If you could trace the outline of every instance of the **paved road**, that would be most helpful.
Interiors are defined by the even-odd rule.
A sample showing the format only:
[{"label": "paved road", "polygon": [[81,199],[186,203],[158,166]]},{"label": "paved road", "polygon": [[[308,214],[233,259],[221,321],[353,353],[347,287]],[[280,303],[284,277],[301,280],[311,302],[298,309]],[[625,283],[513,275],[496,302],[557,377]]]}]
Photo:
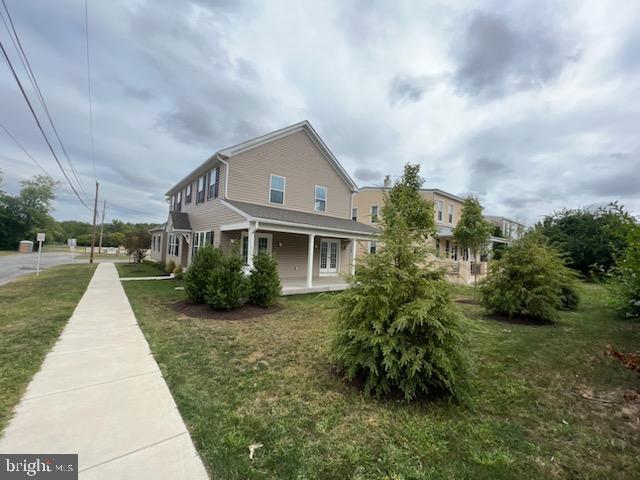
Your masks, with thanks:
[{"label": "paved road", "polygon": [[46,357],[41,369],[31,381],[0,441],[0,453],[78,453],[80,480],[116,479],[121,480],[204,480],[208,477],[174,401],[140,329],[113,264],[99,265],[88,287],[58,341]]},{"label": "paved road", "polygon": [[[0,285],[7,283],[20,276],[36,272],[37,260],[37,253],[31,253],[29,254],[17,254],[0,256]],[[47,253],[46,251],[41,254],[41,269],[45,269],[52,266],[64,264],[72,263],[72,257],[70,252],[55,252]],[[78,263],[87,261],[85,260],[75,260]]]}]

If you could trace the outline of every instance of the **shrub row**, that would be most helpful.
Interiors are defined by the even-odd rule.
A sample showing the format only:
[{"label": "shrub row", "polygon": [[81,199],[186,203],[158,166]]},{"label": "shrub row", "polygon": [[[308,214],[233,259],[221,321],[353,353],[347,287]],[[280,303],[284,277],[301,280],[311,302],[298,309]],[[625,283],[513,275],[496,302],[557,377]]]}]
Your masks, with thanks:
[{"label": "shrub row", "polygon": [[199,249],[190,267],[184,275],[185,292],[190,300],[195,303],[206,303],[216,310],[233,310],[248,302],[266,308],[273,306],[281,293],[281,285],[277,270],[277,263],[273,257],[265,253],[258,254],[254,258],[254,266],[250,276],[245,275],[242,257],[235,253],[225,253],[212,245]]}]

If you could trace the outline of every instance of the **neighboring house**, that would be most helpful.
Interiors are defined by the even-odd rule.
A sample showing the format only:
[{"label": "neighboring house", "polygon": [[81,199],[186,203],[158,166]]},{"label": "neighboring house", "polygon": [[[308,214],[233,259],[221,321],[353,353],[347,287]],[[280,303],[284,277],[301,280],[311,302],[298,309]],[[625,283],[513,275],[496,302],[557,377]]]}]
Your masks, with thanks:
[{"label": "neighboring house", "polygon": [[[439,262],[446,270],[450,279],[456,282],[465,283],[472,281],[470,256],[468,251],[462,249],[457,245],[453,236],[453,231],[460,218],[464,202],[463,198],[439,189],[420,189],[421,196],[434,205],[434,218],[437,230],[434,240],[435,254]],[[390,177],[386,175],[383,186],[374,186],[362,187],[355,197],[352,209],[352,219],[375,226],[379,222],[385,194],[393,187]],[[370,241],[362,251],[374,252],[378,247],[375,241]],[[486,262],[480,262],[479,268],[483,275],[486,271]]]},{"label": "neighboring house", "polygon": [[170,209],[166,225],[152,231],[152,257],[159,261],[170,262],[188,267],[200,247],[211,244],[227,250],[235,249],[243,256],[248,271],[252,267],[253,255],[258,252],[268,252],[276,258],[285,294],[344,288],[345,284],[339,275],[354,271],[356,243],[369,240],[376,232],[375,228],[351,219],[352,199],[358,187],[309,123],[305,121],[217,152],[167,191]]},{"label": "neighboring house", "polygon": [[521,238],[526,233],[526,227],[523,223],[501,216],[485,215],[485,219],[500,229],[500,235],[494,235],[497,237],[506,239],[508,243]]}]

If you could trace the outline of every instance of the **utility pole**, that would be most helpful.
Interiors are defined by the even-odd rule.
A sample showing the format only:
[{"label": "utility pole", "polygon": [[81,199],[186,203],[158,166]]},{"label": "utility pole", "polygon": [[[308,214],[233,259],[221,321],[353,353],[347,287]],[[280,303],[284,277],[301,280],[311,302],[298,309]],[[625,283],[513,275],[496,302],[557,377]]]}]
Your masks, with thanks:
[{"label": "utility pole", "polygon": [[103,208],[102,212],[101,225],[99,241],[99,246],[98,253],[101,254],[101,253],[103,238],[104,223],[106,206],[106,200],[104,200]]},{"label": "utility pole", "polygon": [[92,237],[90,257],[89,263],[92,264],[94,260],[94,251],[96,236],[96,227],[97,207],[99,184],[96,180],[96,186],[94,204],[93,216]]}]

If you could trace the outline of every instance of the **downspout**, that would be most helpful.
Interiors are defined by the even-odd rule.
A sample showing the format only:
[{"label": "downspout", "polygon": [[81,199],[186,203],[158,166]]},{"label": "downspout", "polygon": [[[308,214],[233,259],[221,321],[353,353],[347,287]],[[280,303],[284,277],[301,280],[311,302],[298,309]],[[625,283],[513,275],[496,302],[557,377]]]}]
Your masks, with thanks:
[{"label": "downspout", "polygon": [[222,160],[222,156],[219,153],[216,155],[219,161],[224,165],[225,165],[225,179],[224,194],[224,198],[228,200],[228,181],[229,165],[223,158]]}]

